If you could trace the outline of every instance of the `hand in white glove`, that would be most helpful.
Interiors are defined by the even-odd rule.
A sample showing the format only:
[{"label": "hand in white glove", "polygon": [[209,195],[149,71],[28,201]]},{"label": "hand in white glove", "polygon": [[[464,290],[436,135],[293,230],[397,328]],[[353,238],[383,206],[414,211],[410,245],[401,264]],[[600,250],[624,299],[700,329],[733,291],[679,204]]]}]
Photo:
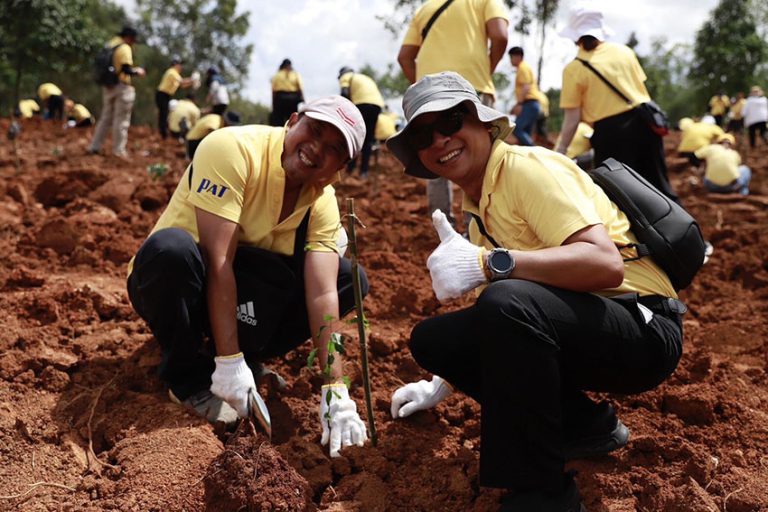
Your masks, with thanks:
[{"label": "hand in white glove", "polygon": [[393,394],[391,400],[391,413],[394,419],[403,418],[417,411],[432,408],[452,393],[451,386],[440,377],[435,375],[430,382],[423,380],[411,383],[397,389]]},{"label": "hand in white glove", "polygon": [[322,426],[321,444],[324,446],[330,442],[330,457],[338,457],[340,448],[352,445],[362,446],[367,439],[366,426],[357,413],[356,403],[350,398],[345,384],[331,384],[322,386],[322,391],[320,409],[320,418]]},{"label": "hand in white glove", "polygon": [[245,362],[242,352],[233,355],[215,357],[216,368],[211,378],[212,382],[210,390],[213,394],[224,400],[235,409],[240,417],[248,417],[248,391],[258,394],[252,372]]},{"label": "hand in white glove", "polygon": [[443,212],[438,209],[432,214],[433,224],[438,233],[441,243],[429,257],[427,261],[427,266],[430,271],[432,282],[432,286],[437,298],[440,302],[459,297],[465,293],[487,282],[482,265],[482,256],[484,249],[473,244],[465,239],[454,230]]}]

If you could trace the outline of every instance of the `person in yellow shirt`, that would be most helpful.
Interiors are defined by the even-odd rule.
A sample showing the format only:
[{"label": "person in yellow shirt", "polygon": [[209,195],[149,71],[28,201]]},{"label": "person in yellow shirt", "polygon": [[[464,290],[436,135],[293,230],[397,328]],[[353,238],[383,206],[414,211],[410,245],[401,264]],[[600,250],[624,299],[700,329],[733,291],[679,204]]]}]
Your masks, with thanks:
[{"label": "person in yellow shirt", "polygon": [[95,122],[89,110],[85,106],[74,101],[68,98],[65,102],[65,111],[68,121],[74,124],[75,127],[82,128],[92,126]]},{"label": "person in yellow shirt", "polygon": [[270,125],[275,126],[283,126],[287,121],[291,114],[297,111],[299,103],[304,102],[303,91],[303,87],[300,75],[293,69],[291,60],[287,58],[281,62],[277,73],[271,78],[272,98],[272,105],[273,109],[270,118]]},{"label": "person in yellow shirt", "polygon": [[379,115],[376,123],[375,134],[375,141],[384,141],[397,132],[397,126],[399,122],[399,118],[398,114],[389,110],[385,104],[384,110]]},{"label": "person in yellow shirt", "polygon": [[193,80],[190,78],[183,78],[181,74],[183,62],[180,56],[173,56],[171,60],[171,65],[164,73],[156,91],[155,97],[156,105],[158,109],[158,127],[160,135],[164,140],[168,134],[169,102],[179,88],[187,88],[193,86]]},{"label": "person in yellow shirt", "polygon": [[730,134],[723,134],[719,139],[717,144],[713,144],[702,147],[695,152],[697,158],[701,159],[704,172],[703,185],[709,191],[715,193],[732,193],[736,192],[744,196],[749,195],[749,184],[751,180],[751,172],[750,168],[742,164],[740,154],[732,148],[735,144],[735,137]]},{"label": "person in yellow shirt", "polygon": [[673,372],[682,354],[682,314],[684,310],[667,275],[649,257],[636,258],[626,246],[636,240],[627,218],[585,172],[565,156],[541,147],[510,146],[503,141],[511,129],[506,115],[481,104],[471,84],[453,72],[427,75],[407,90],[403,98],[406,126],[386,142],[391,152],[403,163],[407,175],[428,179],[444,175],[464,190],[463,209],[475,217],[467,240],[453,230],[442,211],[435,211],[433,220],[440,242],[427,261],[436,298],[443,303],[477,289],[477,299],[468,307],[428,318],[413,327],[408,347],[417,363],[434,375],[433,380],[410,383],[393,392],[390,411],[395,419],[434,406],[456,389],[475,399],[482,408],[479,485],[511,490],[502,500],[501,511],[583,511],[575,481],[564,469],[565,461],[604,454],[626,445],[630,433],[607,402],[594,403],[584,391],[632,394],[655,388]]},{"label": "person in yellow shirt", "polygon": [[186,135],[187,147],[187,155],[190,160],[193,159],[197,148],[204,138],[212,132],[226,126],[235,126],[240,124],[240,117],[236,112],[228,111],[223,114],[210,113],[199,119],[189,130]]},{"label": "person in yellow shirt", "polygon": [[516,70],[515,86],[516,104],[512,109],[511,113],[516,116],[514,134],[520,145],[533,146],[532,134],[541,110],[540,95],[535,76],[532,69],[524,59],[524,51],[521,47],[515,46],[510,49],[508,53],[512,65]]},{"label": "person in yellow shirt", "polygon": [[141,67],[133,65],[133,47],[136,42],[138,34],[136,30],[129,26],[124,26],[118,34],[105,45],[113,50],[112,62],[114,69],[118,71],[117,84],[112,86],[102,86],[102,108],[91,143],[88,149],[88,153],[95,154],[99,152],[108,132],[112,134],[112,153],[119,158],[124,159],[128,157],[126,148],[133,105],[135,101],[136,93],[131,81],[133,76],[141,77],[145,76],[145,70]]},{"label": "person in yellow shirt", "polygon": [[[317,418],[323,446],[330,443],[330,455],[335,458],[344,447],[365,444],[367,430],[343,381],[343,351],[329,356],[328,346],[344,315],[355,308],[351,265],[339,248],[340,216],[333,183],[348,160],[361,150],[365,127],[357,108],[344,98],[333,96],[310,101],[282,127],[252,125],[220,129],[205,139],[181,179],[162,216],[129,264],[128,295],[138,314],[146,321],[164,353],[159,374],[167,385],[171,400],[189,407],[212,422],[234,423],[238,417],[257,416],[259,424],[269,432],[272,428],[269,413],[256,387],[256,378],[268,373],[262,365],[267,358],[282,356],[311,338],[324,373]],[[361,271],[364,290],[368,287]]]},{"label": "person in yellow shirt", "polygon": [[[578,47],[577,58],[564,67],[560,105],[564,112],[561,143],[555,149],[564,155],[581,120],[594,127],[591,143],[594,149],[596,163],[611,157],[631,167],[665,195],[675,201],[679,201],[668,180],[662,137],[651,130],[640,109],[640,105],[649,102],[651,98],[644,84],[646,76],[634,52],[628,46],[604,41],[614,32],[604,24],[602,12],[585,5],[579,5],[571,10],[567,27],[559,34],[572,40]],[[631,102],[624,99],[604,82],[609,83]],[[606,80],[599,78],[598,73]]]},{"label": "person in yellow shirt", "polygon": [[59,87],[52,83],[48,82],[40,85],[37,90],[37,95],[40,100],[44,108],[44,119],[61,120],[63,119],[64,109],[64,95]]},{"label": "person in yellow shirt", "polygon": [[712,124],[701,122],[697,122],[690,118],[683,118],[677,123],[682,133],[681,139],[677,149],[679,155],[688,158],[691,165],[700,166],[701,161],[695,154],[697,150],[703,147],[714,143],[722,137],[725,133],[719,126]]},{"label": "person in yellow shirt", "polygon": [[708,104],[709,108],[709,113],[714,117],[716,126],[722,126],[724,117],[727,113],[730,106],[730,98],[722,91],[720,91],[711,98]]},{"label": "person in yellow shirt", "polygon": [[[360,155],[360,177],[367,178],[370,157],[375,134],[376,123],[384,105],[384,100],[374,80],[361,73],[355,73],[352,68],[345,66],[339,70],[338,78],[342,96],[349,99],[359,110],[365,122],[366,130],[366,137]],[[353,172],[356,163],[354,159],[348,163],[347,172]]]},{"label": "person in yellow shirt", "polygon": [[40,107],[37,102],[33,99],[24,99],[19,101],[14,111],[14,115],[23,119],[30,119],[36,114],[40,112]]},{"label": "person in yellow shirt", "polygon": [[[449,4],[444,0],[427,0],[419,7],[409,25],[398,54],[398,62],[409,82],[413,83],[428,74],[451,70],[457,72],[471,83],[485,105],[493,106],[496,94],[492,76],[505,53],[508,39],[509,14],[501,0],[454,0]],[[427,182],[428,211],[430,215],[436,208],[444,211],[450,220],[455,223],[452,213],[452,188],[448,180],[440,178]]]},{"label": "person in yellow shirt", "polygon": [[731,105],[729,113],[730,117],[726,131],[732,133],[742,133],[744,129],[743,113],[743,109],[746,102],[745,96],[743,92],[738,92],[736,97]]},{"label": "person in yellow shirt", "polygon": [[546,147],[551,148],[551,143],[548,137],[547,123],[550,113],[550,104],[549,99],[543,91],[539,90],[539,101],[541,110],[537,119],[535,130],[535,133],[539,139],[538,144]]},{"label": "person in yellow shirt", "polygon": [[[594,132],[593,128],[586,123],[580,121],[575,134],[566,152],[566,156],[576,162],[579,167],[585,170],[591,170],[593,167],[594,152],[591,146],[590,140]],[[554,145],[559,145],[560,141],[560,136]]]},{"label": "person in yellow shirt", "polygon": [[168,127],[170,132],[173,137],[186,139],[186,136],[189,131],[197,122],[201,116],[201,112],[199,108],[195,103],[193,94],[189,94],[186,98],[179,100],[175,108],[169,113]]}]

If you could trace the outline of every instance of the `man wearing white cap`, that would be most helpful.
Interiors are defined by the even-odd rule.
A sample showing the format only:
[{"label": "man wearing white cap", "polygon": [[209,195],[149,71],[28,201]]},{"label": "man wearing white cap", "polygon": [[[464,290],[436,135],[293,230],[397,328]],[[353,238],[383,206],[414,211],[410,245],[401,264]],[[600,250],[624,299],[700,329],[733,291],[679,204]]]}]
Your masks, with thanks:
[{"label": "man wearing white cap", "polygon": [[129,265],[128,292],[136,311],[146,320],[164,352],[159,374],[169,387],[171,399],[187,406],[212,422],[232,423],[240,416],[254,415],[267,431],[271,428],[268,412],[258,393],[254,377],[269,373],[260,364],[265,359],[285,354],[312,337],[321,367],[332,360],[321,393],[319,421],[322,425],[322,444],[330,443],[330,456],[338,456],[340,447],[365,443],[366,429],[342,379],[341,355],[329,356],[327,346],[339,317],[353,308],[351,264],[339,255],[340,216],[332,183],[349,160],[359,154],[365,135],[364,122],[357,108],[342,96],[329,96],[305,104],[299,113],[293,113],[284,127],[254,126],[228,127],[213,132],[203,140],[160,219]]},{"label": "man wearing white cap", "polygon": [[677,198],[668,181],[662,138],[651,129],[639,106],[652,101],[644,84],[646,77],[634,52],[625,45],[604,41],[614,33],[603,22],[603,14],[585,5],[574,7],[571,12],[568,24],[559,34],[572,40],[579,48],[576,59],[568,64],[563,71],[563,82],[560,103],[565,115],[560,142],[555,150],[565,154],[580,120],[593,126],[594,132],[591,142],[595,152],[595,162],[599,163],[610,157],[617,159],[633,168],[664,194],[677,202]]}]

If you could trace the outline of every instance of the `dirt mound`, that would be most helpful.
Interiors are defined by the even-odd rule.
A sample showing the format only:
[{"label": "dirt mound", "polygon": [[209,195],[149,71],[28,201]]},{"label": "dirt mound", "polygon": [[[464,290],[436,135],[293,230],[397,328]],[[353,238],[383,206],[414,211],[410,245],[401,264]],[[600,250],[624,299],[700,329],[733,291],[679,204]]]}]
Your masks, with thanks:
[{"label": "dirt mound", "polygon": [[[273,443],[219,432],[169,401],[155,372],[161,355],[146,325],[132,311],[125,292],[126,264],[156,221],[185,167],[179,147],[142,128],[130,129],[130,162],[85,153],[91,130],[67,130],[36,120],[25,124],[19,143],[20,171],[8,144],[0,148],[0,306],[4,312],[0,340],[0,510],[164,510],[491,511],[497,509],[501,492],[477,486],[481,408],[457,392],[435,408],[395,422],[389,416],[389,395],[402,383],[426,377],[406,349],[411,328],[420,319],[467,305],[467,300],[441,306],[434,297],[424,261],[439,241],[426,216],[425,184],[403,176],[393,159],[382,153],[369,181],[347,176],[337,189],[339,198],[356,197],[357,214],[367,226],[358,230],[362,260],[372,285],[365,304],[371,325],[370,344],[374,411],[380,445],[347,449],[335,460],[319,444],[320,379],[305,367],[310,344],[270,364],[286,378],[289,388],[279,393],[262,388],[273,420]],[[711,259],[682,297],[692,310],[685,318],[685,354],[676,373],[656,390],[631,397],[607,395],[633,433],[628,447],[607,457],[571,463],[589,511],[768,511],[768,251],[768,150],[742,151],[754,177],[751,197],[706,194],[692,168],[671,153],[678,138],[673,134],[667,141],[672,182],[716,249]],[[356,332],[350,325],[345,373],[353,380],[350,393],[365,416]],[[147,173],[148,165],[165,163],[170,171],[156,180]],[[7,129],[7,120],[0,120],[0,133]]]}]

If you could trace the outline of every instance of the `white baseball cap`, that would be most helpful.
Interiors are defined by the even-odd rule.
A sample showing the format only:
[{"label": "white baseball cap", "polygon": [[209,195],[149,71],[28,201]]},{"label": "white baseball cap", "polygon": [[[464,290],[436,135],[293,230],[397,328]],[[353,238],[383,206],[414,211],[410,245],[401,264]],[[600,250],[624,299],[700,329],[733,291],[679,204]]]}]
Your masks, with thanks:
[{"label": "white baseball cap", "polygon": [[336,127],[343,135],[346,141],[350,158],[355,158],[361,149],[366,135],[365,123],[359,110],[350,100],[338,95],[334,95],[321,98],[305,103],[299,108],[299,112],[317,120],[329,123]]}]

